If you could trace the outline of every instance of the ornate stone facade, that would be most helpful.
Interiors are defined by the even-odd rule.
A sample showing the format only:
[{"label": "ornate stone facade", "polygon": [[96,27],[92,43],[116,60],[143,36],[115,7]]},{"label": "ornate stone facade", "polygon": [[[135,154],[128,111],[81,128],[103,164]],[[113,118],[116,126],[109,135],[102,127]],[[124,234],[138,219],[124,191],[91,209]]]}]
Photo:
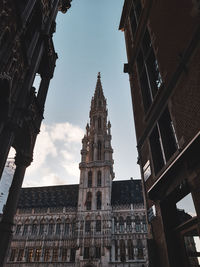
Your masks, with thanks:
[{"label": "ornate stone facade", "polygon": [[103,93],[100,77],[98,73],[97,83],[94,96],[91,101],[90,122],[86,127],[86,133],[82,141],[81,162],[79,166],[80,170],[80,181],[79,185],[54,186],[35,188],[25,188],[21,190],[21,195],[15,220],[14,235],[8,255],[6,266],[94,266],[98,267],[115,266],[138,267],[147,266],[146,231],[146,217],[143,202],[141,180],[112,181],[114,177],[111,140],[111,124],[107,120],[107,111],[106,100]]}]

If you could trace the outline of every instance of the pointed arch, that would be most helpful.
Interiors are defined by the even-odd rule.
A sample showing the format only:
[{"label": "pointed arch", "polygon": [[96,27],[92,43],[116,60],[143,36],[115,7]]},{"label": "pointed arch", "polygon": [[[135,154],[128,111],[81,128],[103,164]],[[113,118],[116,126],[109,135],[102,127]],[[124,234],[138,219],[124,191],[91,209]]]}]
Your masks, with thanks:
[{"label": "pointed arch", "polygon": [[91,221],[89,216],[87,216],[85,222],[85,233],[90,233],[91,231]]},{"label": "pointed arch", "polygon": [[122,232],[124,231],[124,220],[122,216],[120,216],[119,219],[119,231]]},{"label": "pointed arch", "polygon": [[88,174],[88,188],[91,188],[92,186],[92,171],[89,171]]},{"label": "pointed arch", "polygon": [[100,140],[99,140],[97,144],[97,160],[101,160],[102,158],[102,144]]},{"label": "pointed arch", "polygon": [[100,191],[98,191],[96,195],[96,204],[97,210],[100,210],[102,205],[102,195]]},{"label": "pointed arch", "polygon": [[101,175],[102,177],[101,173],[100,169],[97,173],[97,187],[101,187],[101,182],[102,184]]},{"label": "pointed arch", "polygon": [[86,199],[86,204],[85,202],[86,208],[86,210],[91,210],[92,197],[92,193],[91,192],[87,192]]}]

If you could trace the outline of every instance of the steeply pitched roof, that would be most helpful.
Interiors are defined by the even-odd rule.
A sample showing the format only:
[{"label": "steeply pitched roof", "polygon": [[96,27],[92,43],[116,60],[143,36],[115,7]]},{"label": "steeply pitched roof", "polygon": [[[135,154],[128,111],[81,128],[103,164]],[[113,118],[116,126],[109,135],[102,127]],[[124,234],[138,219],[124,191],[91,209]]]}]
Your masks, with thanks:
[{"label": "steeply pitched roof", "polygon": [[114,181],[112,185],[111,205],[117,205],[132,204],[136,204],[143,203],[143,198],[142,189],[141,180],[136,179],[138,180],[131,179],[131,180],[118,181]]},{"label": "steeply pitched roof", "polygon": [[[79,185],[77,184],[75,185],[68,185],[52,186],[42,187],[22,188],[21,190],[20,197],[18,205],[18,208],[31,208],[54,207],[77,207],[78,199],[78,193]],[[123,181],[114,181],[112,184],[112,196],[111,201],[112,205],[119,205],[135,203],[136,204],[143,203],[142,191],[141,182],[140,180],[125,180]]]},{"label": "steeply pitched roof", "polygon": [[20,198],[18,204],[18,208],[25,208],[52,207],[77,207],[78,199],[78,191],[79,185],[63,185],[59,186],[53,186],[41,187],[23,188],[21,189]]}]

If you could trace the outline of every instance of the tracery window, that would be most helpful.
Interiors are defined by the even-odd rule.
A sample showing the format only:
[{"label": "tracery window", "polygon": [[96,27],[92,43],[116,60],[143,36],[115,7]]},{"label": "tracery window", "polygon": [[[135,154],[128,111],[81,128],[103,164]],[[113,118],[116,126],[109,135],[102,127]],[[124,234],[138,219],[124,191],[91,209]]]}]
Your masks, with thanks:
[{"label": "tracery window", "polygon": [[85,232],[87,233],[91,232],[91,221],[88,219],[86,219],[85,224]]},{"label": "tracery window", "polygon": [[101,219],[97,219],[96,222],[96,232],[101,232]]},{"label": "tracery window", "polygon": [[91,210],[92,194],[91,192],[87,192],[86,201],[86,210]]},{"label": "tracery window", "polygon": [[53,253],[52,260],[53,262],[58,261],[58,248],[53,248]]},{"label": "tracery window", "polygon": [[100,169],[97,173],[97,187],[101,187],[101,172]]},{"label": "tracery window", "polygon": [[120,261],[124,262],[126,259],[126,257],[125,244],[124,240],[120,240]]},{"label": "tracery window", "polygon": [[28,234],[28,229],[29,225],[25,223],[24,225],[23,234],[22,235],[24,236]]},{"label": "tracery window", "polygon": [[72,233],[72,235],[75,235],[76,231],[76,221],[74,218],[71,225]]},{"label": "tracery window", "polygon": [[70,225],[68,220],[65,224],[65,232],[64,230],[65,235],[69,235],[69,227]]},{"label": "tracery window", "polygon": [[119,219],[119,231],[122,232],[124,231],[124,221],[123,217],[120,216]]},{"label": "tracery window", "polygon": [[97,146],[97,160],[101,160],[102,158],[102,145],[101,141],[98,141]]},{"label": "tracery window", "polygon": [[49,248],[45,248],[44,253],[44,261],[47,262],[50,260],[50,249]]},{"label": "tracery window", "polygon": [[32,225],[31,234],[33,235],[37,235],[37,223],[35,220]]},{"label": "tracery window", "polygon": [[128,242],[128,259],[130,260],[134,259],[134,253],[133,248],[133,244],[131,239],[129,239]]},{"label": "tracery window", "polygon": [[92,186],[92,171],[89,171],[88,174],[88,187],[91,188]]},{"label": "tracery window", "polygon": [[135,228],[136,232],[141,232],[141,224],[139,216],[136,216],[135,219]]},{"label": "tracery window", "polygon": [[99,190],[96,195],[96,202],[97,210],[100,210],[101,208],[102,202],[102,198],[101,193]]},{"label": "tracery window", "polygon": [[57,220],[56,227],[56,234],[59,235],[60,235],[61,231],[61,221],[59,220]]},{"label": "tracery window", "polygon": [[131,217],[129,216],[127,216],[126,221],[126,228],[129,233],[131,230]]},{"label": "tracery window", "polygon": [[48,234],[51,235],[52,235],[54,231],[54,227],[55,225],[53,221],[54,220],[51,220],[48,227]]},{"label": "tracery window", "polygon": [[44,221],[42,221],[40,222],[39,231],[39,235],[43,235],[44,233]]}]

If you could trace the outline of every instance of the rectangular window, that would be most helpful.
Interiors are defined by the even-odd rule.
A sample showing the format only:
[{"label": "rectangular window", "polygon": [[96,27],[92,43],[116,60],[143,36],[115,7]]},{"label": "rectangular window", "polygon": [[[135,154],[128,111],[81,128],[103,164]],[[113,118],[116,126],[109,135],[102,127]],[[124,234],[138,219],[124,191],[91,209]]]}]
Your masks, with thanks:
[{"label": "rectangular window", "polygon": [[146,181],[151,175],[151,170],[150,161],[148,160],[144,166],[143,169],[144,181]]},{"label": "rectangular window", "polygon": [[54,248],[53,251],[52,261],[54,262],[58,261],[58,248]]},{"label": "rectangular window", "polygon": [[17,260],[18,261],[22,261],[23,259],[24,253],[24,249],[19,249]]},{"label": "rectangular window", "polygon": [[101,247],[95,247],[95,258],[99,258],[97,259],[101,258]]},{"label": "rectangular window", "polygon": [[85,247],[84,250],[84,259],[89,259],[89,247]]},{"label": "rectangular window", "polygon": [[178,146],[177,139],[175,133],[175,132],[168,108],[165,109],[165,110],[158,121],[151,134],[149,139],[150,143],[151,150],[154,167],[154,171],[156,175],[157,174],[175,152],[177,150]]},{"label": "rectangular window", "polygon": [[72,248],[70,251],[70,262],[75,262],[76,251],[75,248]]},{"label": "rectangular window", "polygon": [[63,248],[62,251],[62,261],[67,261],[67,248]]}]

